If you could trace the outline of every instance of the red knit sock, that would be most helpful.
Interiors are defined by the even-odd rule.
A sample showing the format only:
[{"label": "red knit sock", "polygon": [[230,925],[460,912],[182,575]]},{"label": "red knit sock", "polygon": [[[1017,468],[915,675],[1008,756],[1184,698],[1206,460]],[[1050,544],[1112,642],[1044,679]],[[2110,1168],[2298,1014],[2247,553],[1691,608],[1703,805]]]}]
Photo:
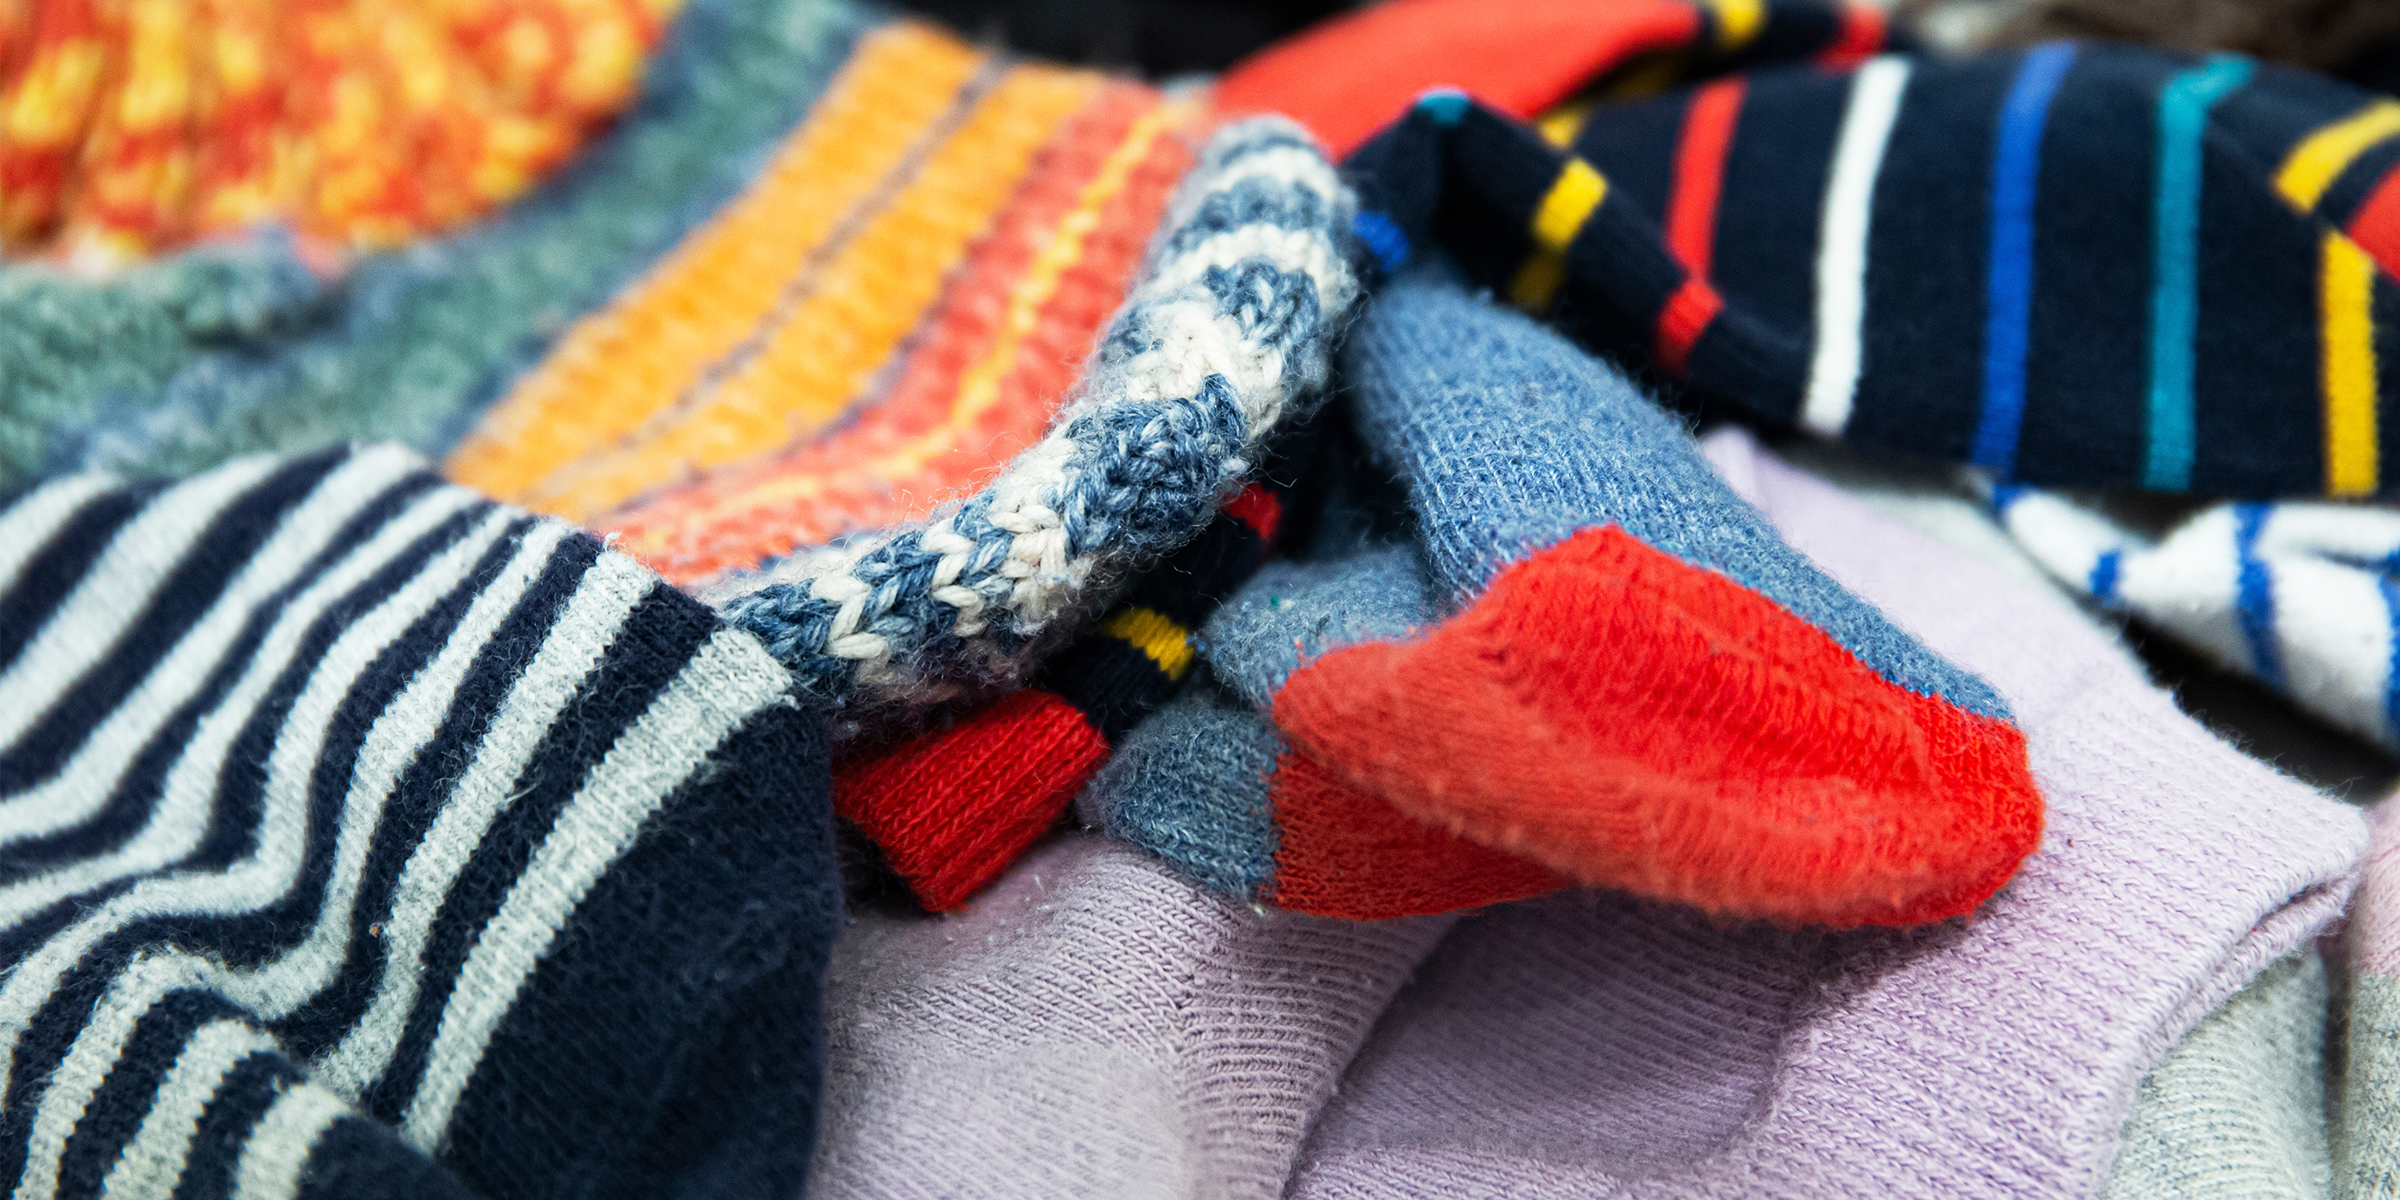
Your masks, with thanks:
[{"label": "red knit sock", "polygon": [[1734,915],[1839,925],[1919,923],[1968,912],[2005,882],[2040,840],[2042,804],[2026,767],[2022,735],[2009,725],[1900,688],[1876,675],[1818,628],[1721,575],[1680,562],[1611,526],[1586,530],[1503,571],[1473,604],[1417,642],[1359,644],[1332,652],[1292,674],[1275,701],[1274,718],[1290,739],[1332,773],[1422,819],[1589,881]]}]

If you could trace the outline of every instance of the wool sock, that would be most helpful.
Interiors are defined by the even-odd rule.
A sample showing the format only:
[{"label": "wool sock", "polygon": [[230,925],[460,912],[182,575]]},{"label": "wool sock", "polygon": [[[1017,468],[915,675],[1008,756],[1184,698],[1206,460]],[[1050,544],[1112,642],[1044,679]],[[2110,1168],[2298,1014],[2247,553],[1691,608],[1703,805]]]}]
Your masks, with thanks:
[{"label": "wool sock", "polygon": [[1137,583],[1128,598],[1044,667],[1032,685],[942,728],[840,766],[834,779],[834,810],[878,846],[886,863],[928,911],[956,910],[1050,830],[1126,735],[1174,696],[1195,662],[1190,632],[1265,559],[1283,513],[1279,490],[1254,481],[1228,503],[1202,532]]},{"label": "wool sock", "polygon": [[1405,637],[1432,622],[1433,598],[1416,551],[1407,545],[1379,545],[1327,561],[1269,565],[1203,628],[1209,671],[1184,697],[1138,726],[1077,804],[1085,821],[1166,861],[1188,879],[1245,903],[1361,920],[1454,911],[1573,886],[1575,881],[1532,861],[1487,846],[1405,813],[1293,749],[1263,714],[1294,655],[1311,658],[1367,639]]},{"label": "wool sock", "polygon": [[1269,682],[1257,699],[1292,743],[1336,776],[1422,820],[1581,879],[1737,916],[1844,925],[1919,923],[1968,913],[2004,884],[2039,841],[2043,809],[2008,710],[1984,683],[1933,654],[1794,553],[1707,468],[1685,433],[1622,377],[1534,323],[1427,274],[1386,288],[1348,341],[1343,363],[1364,442],[1405,483],[1443,620],[1414,639],[1370,638],[1316,655],[1295,642],[1254,642],[1273,665],[1233,674]]},{"label": "wool sock", "polygon": [[[644,69],[640,98],[571,165],[487,219],[383,253],[364,255],[330,281],[317,274],[329,264],[274,232],[234,248],[202,245],[92,279],[36,264],[0,263],[0,370],[13,380],[10,409],[0,417],[0,485],[73,468],[148,473],[198,471],[245,452],[310,450],[355,440],[398,439],[435,452],[457,439],[484,405],[573,319],[643,272],[746,183],[775,139],[800,121],[879,13],[841,0],[686,0]],[[269,74],[298,72],[300,65],[285,57],[264,64]]]},{"label": "wool sock", "polygon": [[2400,512],[2377,507],[2286,502],[2215,505],[2198,511],[2154,542],[2059,494],[2004,485],[1993,492],[1992,508],[2008,532],[2062,583],[2100,606],[2170,635],[2225,667],[2284,693],[2305,710],[2387,749],[2400,749],[2400,567]]},{"label": "wool sock", "polygon": [[12,497],[0,519],[0,953],[1,1171],[23,1194],[546,1197],[795,1195],[804,1183],[822,1058],[817,990],[842,908],[834,877],[822,716],[795,705],[789,676],[757,642],[594,538],[439,482],[413,454],[387,445],[293,459],[247,458],[169,486],[73,475]]},{"label": "wool sock", "polygon": [[1726,433],[1707,446],[1725,479],[1825,570],[1998,690],[2019,717],[2050,802],[2045,848],[1974,922],[1905,931],[1818,931],[1731,924],[1609,893],[1582,892],[1500,907],[1461,922],[1394,1001],[1317,1119],[1283,1195],[1305,1199],[1368,1195],[1855,1197],[1864,1194],[2006,1197],[2088,1195],[2104,1178],[2141,1080],[2180,1038],[2267,966],[2303,950],[2341,913],[2365,834],[2356,812],[2235,751],[2180,712],[2107,637],[2067,602],[1889,521]]},{"label": "wool sock", "polygon": [[1195,537],[1265,455],[1274,430],[1304,421],[1319,402],[1334,340],[1359,292],[1349,261],[1351,197],[1313,142],[1289,121],[1257,118],[1228,125],[1212,136],[1169,206],[1145,267],[1096,348],[1077,390],[1043,436],[970,495],[917,521],[887,526],[720,579],[702,594],[793,668],[805,695],[845,714],[836,736],[906,727],[932,710],[1029,683],[1037,660],[1065,640],[1058,624],[1103,612],[1140,572]]},{"label": "wool sock", "polygon": [[1812,67],[1758,70],[1648,101],[1592,108],[1565,148],[1456,92],[1432,92],[1348,161],[1372,238],[1389,264],[1430,241],[1448,249],[1474,278],[1626,364],[1679,381],[1699,408],[1941,461],[1972,463],[2021,482],[2255,497],[2380,492],[2400,416],[2400,357],[2375,349],[2400,312],[2400,105],[2345,83],[2224,54],[2202,59],[2133,47],[2063,44],[1964,60],[1886,56],[1839,74]]}]

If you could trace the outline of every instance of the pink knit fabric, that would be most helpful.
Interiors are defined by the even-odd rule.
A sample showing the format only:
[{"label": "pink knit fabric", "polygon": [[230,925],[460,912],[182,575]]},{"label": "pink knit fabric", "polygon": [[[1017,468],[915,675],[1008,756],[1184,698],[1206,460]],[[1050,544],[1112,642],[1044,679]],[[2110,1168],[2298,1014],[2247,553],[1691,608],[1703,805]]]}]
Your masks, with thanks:
[{"label": "pink knit fabric", "polygon": [[2356,969],[2388,977],[2400,977],[2400,799],[2389,799],[2375,809],[2373,843],[2362,870],[2362,879],[2346,938]]},{"label": "pink knit fabric", "polygon": [[828,980],[829,1064],[811,1197],[1271,1197],[1279,1194],[1309,1123],[1389,999],[1452,923],[1447,919],[1361,924],[1241,908],[1182,882],[1123,845],[1077,835],[1029,856],[964,912],[941,918],[862,914],[838,942]]},{"label": "pink knit fabric", "polygon": [[2122,650],[2061,602],[1891,522],[1727,433],[1707,446],[1719,469],[1806,554],[1932,646],[1998,687],[2023,725],[2050,814],[2043,850],[1976,920],[1903,933],[1836,935],[1716,926],[1688,914],[1588,894],[1495,910],[1459,925],[1384,1018],[1310,1136],[1292,1196],[2081,1196],[2098,1188],[2139,1080],[2177,1038],[2266,964],[2308,941],[2342,910],[2366,836],[2359,816],[2215,740],[2148,683]]}]

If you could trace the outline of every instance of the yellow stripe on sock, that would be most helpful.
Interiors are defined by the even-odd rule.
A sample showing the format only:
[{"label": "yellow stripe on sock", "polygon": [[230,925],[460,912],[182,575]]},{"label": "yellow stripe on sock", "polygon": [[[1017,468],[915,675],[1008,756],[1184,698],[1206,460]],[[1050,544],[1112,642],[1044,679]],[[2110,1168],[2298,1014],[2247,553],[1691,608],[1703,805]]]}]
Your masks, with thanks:
[{"label": "yellow stripe on sock", "polygon": [[1148,656],[1171,681],[1179,681],[1189,670],[1194,657],[1189,632],[1180,625],[1154,610],[1138,606],[1129,606],[1119,610],[1105,621],[1099,632],[1128,643]]},{"label": "yellow stripe on sock", "polygon": [[702,380],[622,445],[565,466],[526,492],[525,504],[580,521],[653,488],[786,446],[826,424],[858,396],[936,299],[947,276],[1010,198],[1040,149],[1075,111],[1097,96],[1104,78],[1092,73],[1026,65],[1009,71],[903,189],[826,265],[801,299],[776,315],[764,346],[720,377]]},{"label": "yellow stripe on sock", "polygon": [[1715,15],[1716,33],[1716,49],[1721,53],[1735,51],[1748,44],[1757,34],[1765,21],[1765,0],[1706,0],[1707,6]]},{"label": "yellow stripe on sock", "polygon": [[1595,102],[1587,98],[1567,102],[1548,111],[1537,119],[1536,126],[1542,137],[1552,145],[1561,149],[1571,146],[1585,124]]},{"label": "yellow stripe on sock", "polygon": [[[963,434],[974,428],[999,398],[1001,384],[1018,362],[1024,339],[1031,334],[1063,276],[1082,260],[1090,235],[1097,230],[1102,210],[1124,190],[1135,170],[1150,155],[1159,138],[1194,121],[1203,110],[1195,101],[1174,101],[1156,107],[1135,120],[1093,178],[1079,191],[1076,207],[1061,220],[1050,243],[1044,247],[1010,291],[1008,313],[991,348],[962,375],[952,409],[944,422],[879,458],[845,467],[839,476],[803,473],[775,478],[731,497],[688,519],[707,524],[726,512],[813,497],[831,484],[859,478],[897,478],[921,469],[931,460],[956,449]],[[664,545],[671,534],[662,528],[627,544],[636,554]]]},{"label": "yellow stripe on sock", "polygon": [[2323,348],[2327,492],[2338,497],[2373,494],[2379,483],[2377,435],[2377,368],[2372,307],[2377,264],[2362,248],[2339,232],[2325,234],[2322,285]]},{"label": "yellow stripe on sock", "polygon": [[1537,312],[1547,310],[1564,280],[1567,249],[1606,196],[1607,180],[1581,158],[1570,156],[1535,212],[1530,226],[1534,247],[1517,272],[1511,286],[1511,297],[1520,307]]},{"label": "yellow stripe on sock", "polygon": [[985,64],[985,55],[931,27],[905,22],[870,33],[806,119],[752,184],[608,305],[580,321],[485,417],[445,464],[450,477],[506,500],[524,502],[533,486],[569,462],[634,435],[716,361],[750,338],[799,270],[905,159],[914,140],[962,100],[959,94]]},{"label": "yellow stripe on sock", "polygon": [[2303,210],[2312,210],[2332,183],[2362,154],[2400,131],[2400,103],[2378,99],[2351,116],[2322,127],[2302,140],[2277,171],[2275,182],[2280,193]]}]

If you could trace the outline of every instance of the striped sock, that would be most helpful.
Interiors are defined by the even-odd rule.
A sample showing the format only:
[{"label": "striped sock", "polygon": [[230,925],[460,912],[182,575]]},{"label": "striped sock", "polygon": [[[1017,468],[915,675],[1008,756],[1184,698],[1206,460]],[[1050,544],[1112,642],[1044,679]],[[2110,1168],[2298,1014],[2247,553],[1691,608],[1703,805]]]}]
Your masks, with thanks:
[{"label": "striped sock", "polygon": [[2296,502],[2220,504],[2201,509],[2153,543],[2056,493],[2004,485],[1994,490],[1993,509],[2005,530],[2059,581],[2097,604],[2196,648],[2226,669],[2257,679],[2323,719],[2385,748],[2400,750],[2400,514],[2380,507]]},{"label": "striped sock", "polygon": [[822,1058],[815,997],[841,907],[833,883],[822,720],[793,703],[790,678],[755,641],[595,539],[441,483],[409,452],[383,446],[286,460],[244,459],[165,488],[70,476],[17,496],[0,511],[0,806],[0,1164],[21,1195],[542,1196],[647,1194],[789,1196],[804,1182]]},{"label": "striped sock", "polygon": [[1884,55],[1846,72],[1796,67],[1760,70],[1649,100],[1594,107],[1544,133],[1453,92],[1432,92],[1349,160],[1366,226],[1378,232],[1388,268],[1426,240],[1441,245],[1476,279],[1622,362],[1679,380],[1702,408],[1908,454],[1979,465],[2023,482],[2228,495],[2367,495],[2387,488],[2383,464],[2400,440],[2400,357],[2389,344],[2400,311],[2400,104],[2321,77],[2219,55],[2199,59],[2141,48],[2063,43],[1965,61]]}]

